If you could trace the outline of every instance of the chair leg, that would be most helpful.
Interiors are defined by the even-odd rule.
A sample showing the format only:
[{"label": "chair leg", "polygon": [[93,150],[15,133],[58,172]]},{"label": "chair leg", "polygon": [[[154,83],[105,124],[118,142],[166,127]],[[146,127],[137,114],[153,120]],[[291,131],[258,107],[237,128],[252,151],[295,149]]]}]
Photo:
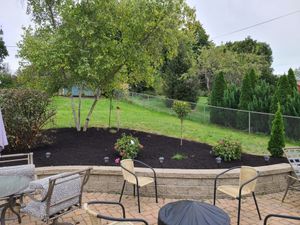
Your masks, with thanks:
[{"label": "chair leg", "polygon": [[119,202],[121,202],[123,194],[125,188],[126,182],[126,180],[124,180],[122,189],[121,194],[119,200]]},{"label": "chair leg", "polygon": [[262,220],[261,216],[257,202],[256,197],[254,192],[252,192],[252,194],[255,204],[258,215],[260,220]]},{"label": "chair leg", "polygon": [[237,221],[237,225],[241,224],[240,223],[240,218],[241,204],[241,197],[239,197],[238,200],[238,210]]},{"label": "chair leg", "polygon": [[292,180],[289,176],[288,178],[287,185],[284,195],[282,199],[282,202],[284,202],[284,200],[288,192],[290,186],[292,182],[290,181]]},{"label": "chair leg", "polygon": [[213,201],[213,205],[216,205],[216,187],[214,187],[214,192]]},{"label": "chair leg", "polygon": [[135,197],[136,196],[135,191],[136,187],[135,189],[135,185],[133,185],[133,196]]},{"label": "chair leg", "polygon": [[155,193],[156,199],[156,203],[158,203],[158,197],[157,184],[156,179],[155,181]]},{"label": "chair leg", "polygon": [[138,204],[138,208],[139,214],[141,212],[140,207],[140,198],[139,187],[137,184],[137,190]]}]

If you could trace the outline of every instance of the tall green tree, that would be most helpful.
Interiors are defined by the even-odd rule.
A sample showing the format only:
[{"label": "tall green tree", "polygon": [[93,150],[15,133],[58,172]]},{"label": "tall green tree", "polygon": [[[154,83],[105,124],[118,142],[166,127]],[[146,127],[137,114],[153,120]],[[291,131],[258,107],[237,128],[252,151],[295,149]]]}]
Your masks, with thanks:
[{"label": "tall green tree", "polygon": [[198,59],[198,72],[199,76],[205,78],[206,85],[208,90],[210,91],[212,82],[217,74],[222,71],[224,74],[225,79],[228,83],[232,83],[238,86],[241,86],[244,76],[253,68],[259,78],[261,75],[262,68],[266,66],[267,62],[264,57],[251,53],[241,53],[235,52],[226,48],[227,47],[223,45],[218,47],[212,46],[208,47],[202,49],[200,55]]},{"label": "tall green tree", "polygon": [[3,37],[3,31],[0,27],[0,71],[4,69],[4,67],[2,63],[3,63],[4,58],[8,56],[8,52],[4,41],[2,35]]},{"label": "tall green tree", "polygon": [[283,154],[283,149],[285,146],[285,133],[283,120],[280,103],[278,103],[277,106],[277,110],[273,121],[272,122],[272,126],[271,135],[270,139],[268,143],[268,149],[272,156],[277,157],[281,157]]},{"label": "tall green tree", "polygon": [[289,84],[291,88],[290,91],[291,89],[291,95],[293,95],[293,93],[296,89],[297,91],[297,82],[295,74],[293,70],[293,69],[290,68],[288,71],[287,79],[288,77]]},{"label": "tall green tree", "polygon": [[[224,103],[224,95],[226,88],[226,81],[225,81],[223,72],[220,72],[215,78],[213,84],[213,85],[210,97],[209,95],[210,100],[209,100],[211,105],[213,106],[217,106],[222,107]],[[217,107],[212,107],[210,110],[210,121],[213,123],[224,125],[224,115],[223,110]]]},{"label": "tall green tree", "polygon": [[[95,91],[95,99],[86,117],[83,130],[87,129],[91,115],[102,92],[108,92],[122,83],[134,83],[143,81],[150,82],[155,70],[160,67],[162,60],[162,51],[167,48],[167,52],[164,57],[171,58],[177,53],[178,45],[178,36],[185,35],[184,30],[194,18],[194,11],[183,0],[130,0],[112,1],[108,0],[82,1],[75,1],[67,0],[53,1],[52,10],[46,10],[47,5],[37,4],[37,11],[33,6],[41,1],[33,1],[32,9],[36,24],[36,29],[27,29],[21,42],[19,55],[40,71],[46,71],[50,79],[54,80],[62,86],[70,87],[76,85],[81,90],[87,87]],[[74,121],[80,122],[73,110]],[[44,16],[45,10],[49,15]],[[77,110],[80,111],[80,103]]]},{"label": "tall green tree", "polygon": [[243,80],[241,91],[241,94],[239,104],[239,109],[247,110],[249,109],[249,105],[252,100],[254,87],[255,87],[255,74],[253,70],[251,70],[250,73],[247,73]]},{"label": "tall green tree", "polygon": [[224,45],[230,50],[236,52],[241,54],[241,53],[245,54],[245,53],[249,54],[253,54],[262,57],[265,62],[266,60],[266,62],[265,66],[260,69],[260,74],[265,75],[271,75],[273,70],[271,66],[273,61],[272,50],[268,43],[258,41],[253,39],[249,36],[248,37],[244,39],[246,40],[232,42],[228,42]]},{"label": "tall green tree", "polygon": [[226,82],[224,78],[224,74],[225,73],[221,72],[215,77],[215,79],[213,83],[212,91],[210,97],[210,104],[214,106],[222,106],[223,104],[224,93],[226,89]]},{"label": "tall green tree", "polygon": [[273,96],[271,106],[271,112],[275,113],[277,109],[277,105],[279,102],[283,109],[286,106],[287,102],[291,95],[291,89],[287,75],[284,75],[280,77],[277,83],[277,85],[275,93]]}]

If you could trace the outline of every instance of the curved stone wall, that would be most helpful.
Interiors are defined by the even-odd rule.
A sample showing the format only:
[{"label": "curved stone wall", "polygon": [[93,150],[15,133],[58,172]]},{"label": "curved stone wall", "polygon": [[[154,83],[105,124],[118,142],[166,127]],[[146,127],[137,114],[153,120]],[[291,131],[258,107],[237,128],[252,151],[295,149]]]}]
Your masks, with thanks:
[{"label": "curved stone wall", "polygon": [[[163,169],[156,169],[158,180],[158,189],[159,197],[168,198],[191,198],[195,199],[212,198],[213,192],[214,179],[216,175],[223,171],[223,169],[203,169],[199,170],[193,169]],[[94,166],[88,183],[86,187],[86,191],[91,192],[120,193],[123,181],[120,168],[118,167]],[[279,164],[257,167],[257,169],[260,173],[260,177],[258,178],[256,192],[258,194],[262,194],[278,192],[284,190],[286,186],[286,177],[291,171],[290,165],[285,163]],[[43,177],[63,172],[72,171],[85,168],[88,166],[60,166],[58,167],[41,167],[36,169],[38,177]],[[234,170],[224,175],[218,184],[238,184],[238,179],[239,175],[238,170]],[[154,187],[150,185],[149,186],[141,188],[141,194],[145,196],[154,196]],[[136,168],[136,173],[142,175],[151,175],[151,172],[145,168]],[[133,191],[132,185],[128,184],[126,186],[125,193],[132,195]]]}]

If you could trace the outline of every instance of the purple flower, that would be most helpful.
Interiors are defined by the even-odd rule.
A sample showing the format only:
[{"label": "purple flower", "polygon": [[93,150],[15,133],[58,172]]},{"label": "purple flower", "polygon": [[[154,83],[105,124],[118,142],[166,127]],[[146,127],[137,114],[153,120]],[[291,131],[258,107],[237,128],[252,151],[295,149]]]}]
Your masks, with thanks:
[{"label": "purple flower", "polygon": [[120,162],[120,158],[116,158],[115,161],[116,164],[119,164]]}]

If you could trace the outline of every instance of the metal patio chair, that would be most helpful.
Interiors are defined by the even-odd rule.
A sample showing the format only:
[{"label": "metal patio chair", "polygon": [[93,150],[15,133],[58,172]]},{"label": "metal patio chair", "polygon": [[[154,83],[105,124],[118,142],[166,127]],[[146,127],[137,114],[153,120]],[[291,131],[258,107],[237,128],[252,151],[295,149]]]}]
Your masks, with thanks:
[{"label": "metal patio chair", "polygon": [[300,147],[286,147],[288,148],[284,148],[284,152],[290,164],[294,174],[288,175],[287,186],[284,195],[282,199],[282,202],[284,202],[286,196],[289,190],[295,190],[300,191]]},{"label": "metal patio chair", "polygon": [[[238,207],[237,224],[239,225],[240,223],[241,200],[243,196],[247,195],[252,194],[258,215],[260,220],[261,220],[261,216],[255,195],[254,190],[255,192],[256,183],[258,176],[259,178],[259,173],[255,168],[247,166],[244,166],[240,167],[235,167],[228,169],[217,175],[214,181],[214,196],[213,203],[215,206],[216,202],[216,195],[217,191],[223,192],[223,193],[228,195],[238,200]],[[235,169],[237,169],[240,168],[239,185],[233,186],[235,185],[222,185],[217,187],[217,181],[221,175],[223,175],[228,172]]]},{"label": "metal patio chair", "polygon": [[[126,183],[127,182],[133,184],[133,194],[135,197],[135,190],[137,190],[138,204],[138,210],[140,214],[140,193],[139,191],[140,187],[143,187],[149,184],[154,183],[155,193],[156,199],[156,203],[158,203],[157,186],[156,172],[155,171],[152,167],[138,160],[129,159],[125,159],[120,162],[120,165],[122,169],[123,178],[124,180],[119,202],[121,202]],[[135,173],[134,167],[134,163],[138,163],[145,166],[150,169],[153,173],[153,177],[147,177],[137,176]]]},{"label": "metal patio chair", "polygon": [[267,225],[268,219],[273,217],[285,219],[294,220],[299,220],[300,222],[300,217],[292,216],[285,215],[275,214],[270,214],[266,216],[264,220],[264,225]]},{"label": "metal patio chair", "polygon": [[[125,208],[124,207],[121,203],[117,202],[97,201],[90,201],[92,202],[85,203],[83,208],[89,215],[92,225],[100,225],[102,224],[102,220],[115,221],[111,223],[108,224],[111,225],[133,225],[133,223],[143,223],[146,225],[148,225],[147,221],[143,220],[144,219],[130,218],[126,218],[125,212]],[[88,207],[91,205],[101,205],[99,204],[113,205],[117,205],[121,207],[122,211],[122,217],[120,218],[106,216],[96,212]]]},{"label": "metal patio chair", "polygon": [[27,204],[21,211],[37,218],[48,224],[50,223],[54,225],[61,224],[71,224],[69,223],[58,223],[58,219],[62,216],[68,213],[80,208],[82,203],[82,194],[84,185],[87,183],[90,174],[91,168],[87,168],[76,172],[68,173],[64,173],[48,177],[38,180],[31,182],[29,186],[32,189],[36,190],[39,195],[40,199],[37,199],[37,196],[28,196],[33,200]]},{"label": "metal patio chair", "polygon": [[[35,170],[35,166],[33,163],[33,153],[25,153],[23,154],[18,154],[0,155],[0,176],[23,176],[28,178],[28,180],[32,181],[36,179]],[[25,195],[34,191],[28,188],[18,193],[14,196],[15,205],[14,210],[18,211],[19,213],[20,207],[24,205],[23,200],[24,195]],[[6,198],[0,198],[0,201],[6,201],[6,202],[10,199]],[[20,216],[16,214],[18,219],[19,223],[21,222],[21,218]],[[6,220],[13,220],[16,218],[9,218]],[[0,206],[0,214],[2,210]]]}]

